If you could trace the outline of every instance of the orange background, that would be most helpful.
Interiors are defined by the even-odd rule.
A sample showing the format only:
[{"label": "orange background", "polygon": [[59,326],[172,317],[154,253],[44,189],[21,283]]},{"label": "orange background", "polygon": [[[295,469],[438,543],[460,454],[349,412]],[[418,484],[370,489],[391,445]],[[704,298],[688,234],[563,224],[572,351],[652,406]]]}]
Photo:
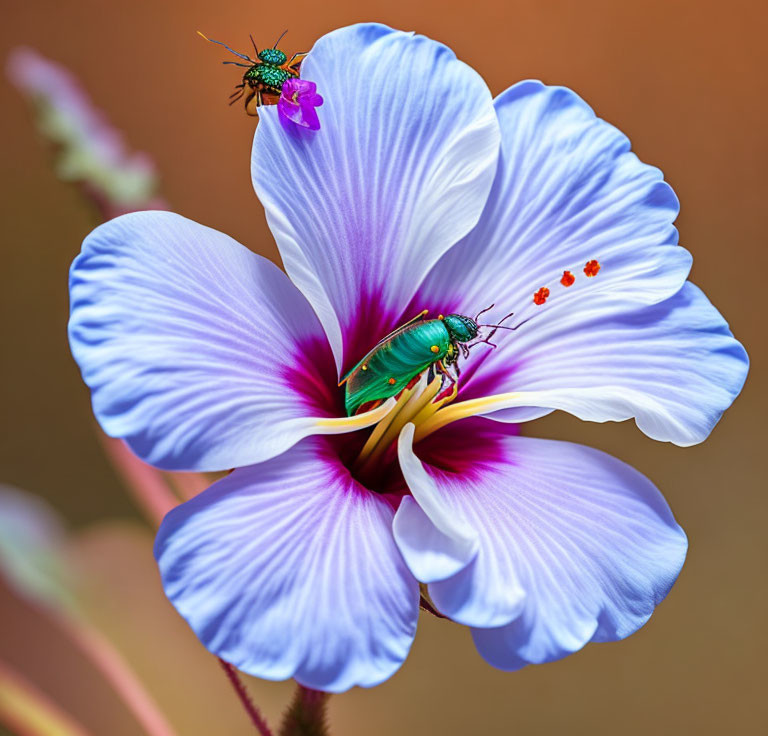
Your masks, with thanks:
[{"label": "orange background", "polygon": [[[288,26],[285,49],[305,50],[324,32],[357,21],[376,20],[442,40],[485,77],[494,94],[521,78],[535,77],[574,88],[605,118],[627,133],[641,159],[662,168],[681,199],[680,242],[695,254],[693,277],[725,315],[751,355],[752,369],[744,392],[705,444],[685,450],[646,439],[632,424],[590,425],[557,414],[526,427],[529,434],[575,440],[609,451],[646,473],[663,491],[690,538],[689,556],[678,583],[647,626],[624,643],[592,646],[562,661],[510,674],[495,671],[475,654],[467,630],[423,616],[414,648],[402,671],[380,688],[333,697],[330,717],[335,736],[401,734],[763,734],[768,727],[768,700],[765,696],[766,546],[765,420],[766,416],[766,234],[768,230],[768,7],[763,2],[690,0],[641,2],[484,0],[465,2],[385,0],[296,0],[292,3],[113,0],[108,3],[89,0],[2,2],[0,58],[15,44],[28,44],[72,69],[133,146],[152,155],[163,177],[162,191],[176,211],[226,232],[269,258],[279,258],[250,182],[248,163],[254,120],[225,103],[238,71],[218,63],[224,56],[195,35],[197,29],[245,50],[250,31],[263,46]],[[45,496],[77,526],[105,517],[137,515],[95,441],[87,392],[70,357],[65,336],[68,266],[93,222],[78,193],[56,181],[20,96],[4,80],[0,85],[3,136],[0,180],[2,345],[0,479]],[[266,683],[253,693],[275,703],[289,691]]]}]

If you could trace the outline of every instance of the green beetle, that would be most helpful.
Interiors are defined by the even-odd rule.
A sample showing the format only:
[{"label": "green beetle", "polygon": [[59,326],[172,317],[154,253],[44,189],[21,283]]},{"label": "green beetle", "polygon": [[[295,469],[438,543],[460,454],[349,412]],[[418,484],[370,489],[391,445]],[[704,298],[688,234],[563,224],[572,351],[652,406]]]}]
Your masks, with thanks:
[{"label": "green beetle", "polygon": [[[342,378],[339,386],[345,385],[345,407],[348,415],[353,416],[363,404],[380,401],[396,395],[401,391],[417,376],[431,367],[448,376],[451,381],[457,380],[445,369],[457,362],[460,349],[465,357],[470,353],[467,343],[477,338],[480,326],[498,328],[502,325],[478,325],[477,319],[488,307],[473,318],[458,314],[441,315],[435,319],[425,319],[427,309],[385,337]],[[495,347],[493,343],[488,342],[493,333],[473,344],[485,343]]]},{"label": "green beetle", "polygon": [[287,31],[280,36],[272,48],[266,48],[259,52],[252,35],[251,40],[255,51],[256,59],[235,51],[224,43],[210,39],[199,31],[199,35],[209,42],[221,45],[247,63],[225,61],[225,63],[247,68],[240,84],[236,86],[235,91],[231,96],[230,106],[245,96],[245,110],[250,115],[258,115],[257,108],[265,104],[275,104],[280,96],[284,83],[290,78],[299,78],[301,63],[308,53],[295,53],[290,59],[277,45]]}]

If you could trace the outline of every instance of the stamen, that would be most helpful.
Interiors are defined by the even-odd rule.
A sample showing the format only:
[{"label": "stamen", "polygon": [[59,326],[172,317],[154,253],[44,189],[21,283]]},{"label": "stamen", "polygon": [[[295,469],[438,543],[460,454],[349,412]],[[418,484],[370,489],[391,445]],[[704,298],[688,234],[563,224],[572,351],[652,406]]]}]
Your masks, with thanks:
[{"label": "stamen", "polygon": [[391,398],[384,403],[372,410],[349,417],[325,417],[314,419],[314,426],[322,429],[324,434],[328,434],[345,433],[357,429],[362,429],[373,425],[386,418],[396,405],[395,400]]},{"label": "stamen", "polygon": [[543,305],[546,301],[550,294],[550,290],[546,287],[542,287],[534,294],[533,299],[534,304],[539,305]]},{"label": "stamen", "polygon": [[414,437],[414,443],[418,442],[439,429],[455,421],[477,415],[485,408],[490,405],[497,404],[504,399],[512,399],[520,395],[519,392],[513,392],[463,401],[441,410],[424,421],[414,422],[416,426]]},{"label": "stamen", "polygon": [[[453,383],[450,393],[441,398],[436,401],[431,401],[425,404],[423,407],[411,420],[417,427],[431,417],[442,407],[446,404],[451,402],[456,398],[458,391],[458,383]],[[431,398],[434,398],[442,383],[442,379],[434,392]],[[437,379],[427,388],[430,390]]]},{"label": "stamen", "polygon": [[593,277],[597,275],[601,267],[600,263],[594,259],[587,262],[584,268],[584,272],[587,277]]},{"label": "stamen", "polygon": [[371,434],[362,449],[355,462],[355,466],[358,467],[365,462],[376,447],[381,438],[394,419],[407,402],[416,387],[404,389],[397,398],[394,407],[374,428]]},{"label": "stamen", "polygon": [[390,414],[376,426],[364,446],[355,462],[354,467],[358,471],[375,462],[386,450],[398,436],[402,427],[409,422],[415,420],[422,411],[432,400],[441,388],[443,380],[442,376],[436,376],[428,386],[426,373],[412,389],[405,389],[397,400],[397,404]]},{"label": "stamen", "polygon": [[569,270],[565,270],[560,280],[561,285],[567,288],[571,286],[575,281],[575,277]]}]

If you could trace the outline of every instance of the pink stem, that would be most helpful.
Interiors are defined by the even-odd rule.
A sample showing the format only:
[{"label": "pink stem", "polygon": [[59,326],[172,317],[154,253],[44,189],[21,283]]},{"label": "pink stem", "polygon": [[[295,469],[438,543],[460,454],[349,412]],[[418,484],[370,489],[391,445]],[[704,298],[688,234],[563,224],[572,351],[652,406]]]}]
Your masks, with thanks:
[{"label": "pink stem", "polygon": [[139,722],[148,736],[175,736],[175,732],[131,668],[110,641],[103,636],[94,628],[88,628],[69,616],[51,610],[53,617],[111,685]]},{"label": "pink stem", "polygon": [[202,473],[182,472],[176,472],[172,473],[165,473],[166,478],[183,500],[189,500],[208,488],[214,482],[209,477]]},{"label": "pink stem", "polygon": [[234,666],[219,658],[219,661],[243,706],[255,727],[261,736],[273,736],[273,735],[261,713],[253,703],[244,684],[240,679],[237,671]]},{"label": "pink stem", "polygon": [[99,436],[103,447],[108,457],[122,478],[143,511],[157,528],[167,513],[179,503],[167,485],[161,472],[137,458],[125,444],[122,440],[111,438],[100,432]]},{"label": "pink stem", "polygon": [[[159,526],[164,516],[173,508],[178,505],[179,501],[172,492],[164,474],[137,458],[121,440],[111,438],[100,432],[99,435],[103,446],[109,458],[121,476],[146,515],[155,527]],[[251,700],[234,667],[223,660],[219,659],[228,679],[252,721],[262,736],[272,736],[269,728],[258,710]],[[203,489],[205,476],[189,473],[179,485],[183,487],[183,493],[192,496]]]},{"label": "pink stem", "polygon": [[68,713],[34,685],[4,663],[0,661],[0,722],[12,730],[18,736],[41,736],[45,733],[55,733],[61,736],[91,736],[89,732]]}]

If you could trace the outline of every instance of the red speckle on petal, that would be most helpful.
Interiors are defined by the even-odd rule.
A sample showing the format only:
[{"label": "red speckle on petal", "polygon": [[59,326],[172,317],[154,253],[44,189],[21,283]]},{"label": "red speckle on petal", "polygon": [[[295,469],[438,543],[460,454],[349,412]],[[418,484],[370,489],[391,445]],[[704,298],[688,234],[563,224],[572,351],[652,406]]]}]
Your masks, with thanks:
[{"label": "red speckle on petal", "polygon": [[584,268],[584,272],[587,277],[592,277],[596,276],[599,271],[601,267],[597,260],[591,260],[586,263]]},{"label": "red speckle on petal", "polygon": [[564,271],[560,281],[561,285],[565,287],[570,287],[575,281],[575,277],[569,270]]},{"label": "red speckle on petal", "polygon": [[534,304],[539,305],[543,305],[546,301],[550,294],[550,290],[546,287],[542,287],[534,294],[533,299]]}]

